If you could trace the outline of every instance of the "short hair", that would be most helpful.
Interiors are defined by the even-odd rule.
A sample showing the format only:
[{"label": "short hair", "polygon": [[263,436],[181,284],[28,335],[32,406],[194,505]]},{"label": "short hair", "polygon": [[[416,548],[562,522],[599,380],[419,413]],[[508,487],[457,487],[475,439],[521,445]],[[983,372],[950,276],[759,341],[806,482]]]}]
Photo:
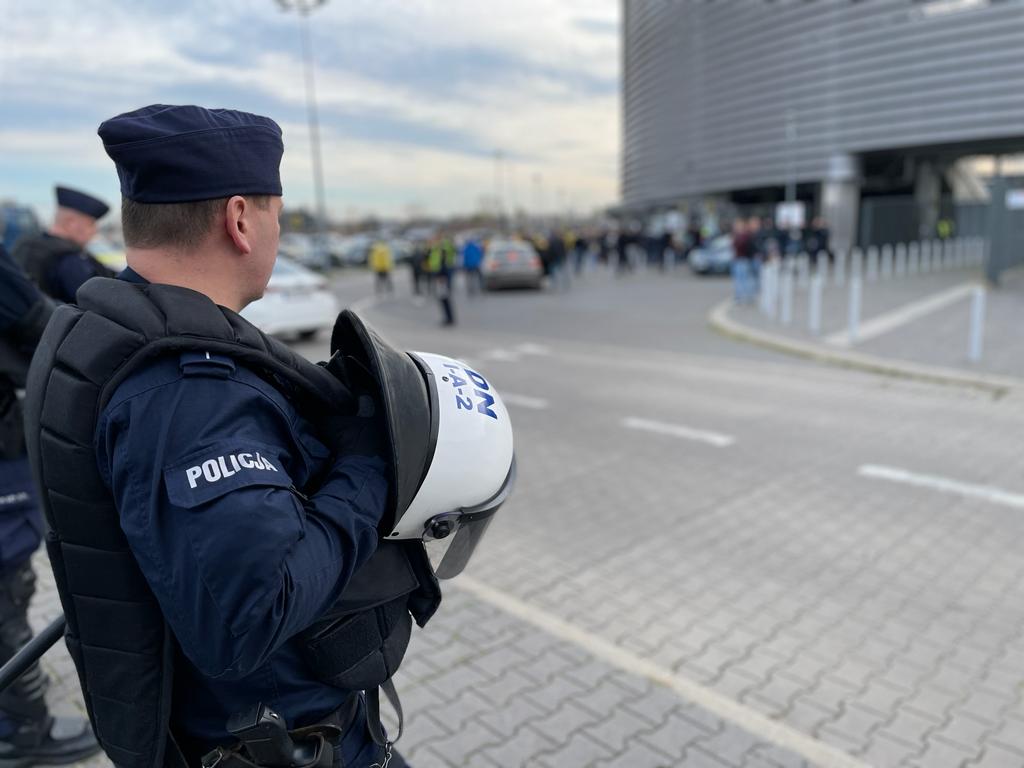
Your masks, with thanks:
[{"label": "short hair", "polygon": [[[183,250],[193,249],[199,246],[212,229],[229,198],[172,203],[141,203],[122,197],[121,218],[125,246],[140,248],[170,247]],[[245,197],[260,210],[269,209],[271,197],[266,195]]]}]

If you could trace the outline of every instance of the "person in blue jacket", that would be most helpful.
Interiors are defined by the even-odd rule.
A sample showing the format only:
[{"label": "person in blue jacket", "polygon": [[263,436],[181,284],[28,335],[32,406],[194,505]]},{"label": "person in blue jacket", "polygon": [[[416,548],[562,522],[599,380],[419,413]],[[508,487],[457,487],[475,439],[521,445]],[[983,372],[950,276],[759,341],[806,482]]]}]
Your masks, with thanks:
[{"label": "person in blue jacket", "polygon": [[[23,387],[29,361],[52,307],[0,245],[0,664],[5,663],[33,636],[28,621],[29,602],[35,590],[36,578],[30,559],[41,542],[42,523],[25,448],[18,389]],[[47,681],[37,662],[0,696],[0,765],[71,764],[100,750],[87,721],[82,718],[52,718],[44,697]]]},{"label": "person in blue jacket", "polygon": [[74,303],[78,288],[93,276],[114,276],[111,271],[85,249],[96,233],[98,221],[108,213],[110,207],[101,200],[84,192],[58,185],[55,190],[57,208],[53,224],[48,231],[23,237],[13,246],[12,255],[36,285],[47,295],[60,302]]}]

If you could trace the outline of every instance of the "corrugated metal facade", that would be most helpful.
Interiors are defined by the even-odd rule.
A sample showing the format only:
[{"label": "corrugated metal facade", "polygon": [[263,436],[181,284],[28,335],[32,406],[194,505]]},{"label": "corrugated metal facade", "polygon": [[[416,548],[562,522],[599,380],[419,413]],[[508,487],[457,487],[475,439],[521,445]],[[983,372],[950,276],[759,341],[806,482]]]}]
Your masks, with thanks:
[{"label": "corrugated metal facade", "polygon": [[814,0],[810,2],[751,0],[624,0],[623,25],[624,141],[622,161],[622,200],[628,208],[674,202],[686,196],[825,179],[831,157],[848,153],[1024,137],[1024,0],[933,0]]}]

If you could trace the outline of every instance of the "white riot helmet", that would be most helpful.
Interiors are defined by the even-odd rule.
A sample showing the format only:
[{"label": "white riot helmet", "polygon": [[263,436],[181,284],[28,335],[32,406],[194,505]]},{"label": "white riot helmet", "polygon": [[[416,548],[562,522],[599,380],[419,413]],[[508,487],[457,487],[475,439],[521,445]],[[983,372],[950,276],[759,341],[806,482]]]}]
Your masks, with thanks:
[{"label": "white riot helmet", "polygon": [[506,406],[493,386],[484,376],[459,360],[431,353],[403,352],[387,343],[355,314],[347,310],[340,315],[332,336],[332,353],[340,349],[366,367],[379,387],[378,400],[383,407],[391,451],[392,491],[385,520],[386,539],[417,539],[427,542],[444,540],[449,545],[435,571],[439,578],[451,578],[462,572],[497,511],[511,493],[516,475],[512,430]]}]

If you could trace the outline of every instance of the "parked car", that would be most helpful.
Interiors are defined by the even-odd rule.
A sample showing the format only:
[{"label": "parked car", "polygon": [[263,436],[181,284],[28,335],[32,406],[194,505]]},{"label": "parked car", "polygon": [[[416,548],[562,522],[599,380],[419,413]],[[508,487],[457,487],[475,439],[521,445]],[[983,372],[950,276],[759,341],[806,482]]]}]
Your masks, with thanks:
[{"label": "parked car", "polygon": [[481,273],[485,289],[492,290],[500,288],[521,287],[539,289],[542,283],[543,267],[539,256],[533,246],[526,242],[513,240],[493,240],[487,245],[481,265]]},{"label": "parked car", "polygon": [[343,237],[339,236],[334,238],[331,244],[331,258],[336,265],[349,267],[366,265],[370,248],[373,243],[373,238],[364,234],[358,234],[353,236]]},{"label": "parked car", "polygon": [[300,233],[290,233],[280,236],[280,252],[306,268],[322,271],[330,267],[330,260],[326,244],[320,236]]},{"label": "parked car", "polygon": [[263,297],[242,310],[241,315],[268,334],[297,337],[304,340],[313,339],[321,329],[332,327],[339,311],[338,301],[329,288],[324,278],[283,255],[278,255],[268,286]]},{"label": "parked car", "polygon": [[701,274],[729,274],[735,255],[731,235],[720,235],[691,250],[688,256],[689,266],[694,273]]}]

